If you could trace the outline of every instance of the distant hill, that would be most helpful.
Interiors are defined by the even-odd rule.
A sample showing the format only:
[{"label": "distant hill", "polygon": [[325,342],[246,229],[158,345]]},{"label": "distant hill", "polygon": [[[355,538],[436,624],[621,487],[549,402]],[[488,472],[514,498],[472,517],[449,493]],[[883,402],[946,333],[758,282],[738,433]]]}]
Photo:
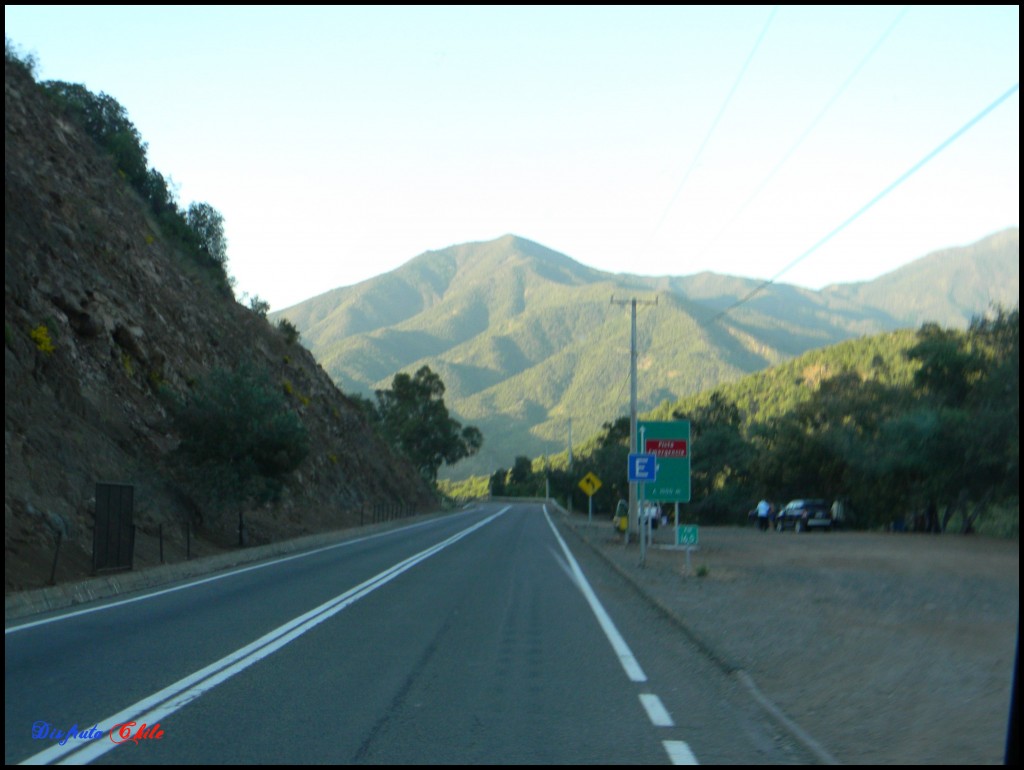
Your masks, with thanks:
[{"label": "distant hill", "polygon": [[352,286],[336,289],[272,315],[292,320],[319,362],[343,389],[368,395],[388,385],[396,371],[412,371],[425,364],[440,374],[447,387],[446,402],[456,418],[480,428],[486,441],[480,455],[457,466],[457,476],[510,467],[516,455],[537,456],[565,449],[570,419],[574,438],[588,438],[604,423],[628,411],[629,309],[611,301],[638,298],[658,305],[642,304],[638,310],[639,370],[638,398],[641,409],[649,409],[846,339],[920,324],[928,319],[959,327],[994,301],[1015,307],[1018,301],[1017,229],[1011,229],[970,247],[933,254],[874,282],[814,291],[783,284],[770,285],[725,315],[721,314],[759,286],[759,281],[707,273],[681,277],[645,277],[601,272],[582,265],[564,255],[515,235],[423,253],[394,271]]},{"label": "distant hill", "polygon": [[874,281],[830,286],[822,290],[826,296],[878,309],[905,326],[918,326],[925,321],[932,321],[948,327],[964,328],[971,318],[994,304],[1012,307],[1019,303],[1019,230],[1014,228],[1002,231],[971,245],[934,252]]}]

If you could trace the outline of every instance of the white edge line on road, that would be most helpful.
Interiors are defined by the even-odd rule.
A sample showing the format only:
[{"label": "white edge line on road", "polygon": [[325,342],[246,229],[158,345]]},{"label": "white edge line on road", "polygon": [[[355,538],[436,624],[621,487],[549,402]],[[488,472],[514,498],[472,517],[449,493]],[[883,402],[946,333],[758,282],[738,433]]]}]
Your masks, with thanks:
[{"label": "white edge line on road", "polygon": [[[512,506],[506,506],[493,515],[398,563],[312,610],[280,626],[251,643],[148,697],[96,723],[113,726],[131,721],[153,725],[233,676],[274,652],[406,571],[503,515]],[[26,759],[18,764],[83,764],[103,755],[119,745],[101,739],[84,746],[69,744],[53,746]]]},{"label": "white edge line on road", "polygon": [[674,727],[674,722],[658,696],[650,693],[641,693],[639,698],[650,719],[654,726],[663,727]]},{"label": "white edge line on road", "polygon": [[[600,603],[566,544],[557,531],[545,505],[543,511],[548,523],[566,556],[570,564],[578,586],[585,596],[618,656],[630,679],[635,682],[646,682],[647,679],[629,648]],[[657,695],[645,693],[638,696],[652,723],[659,727],[674,727],[674,722]],[[677,740],[662,740],[663,746],[668,755],[670,762],[675,765],[699,765],[698,761],[686,742]]]},{"label": "white edge line on road", "polygon": [[669,757],[670,761],[673,765],[698,765],[699,763],[686,742],[673,740],[664,740],[662,743]]},{"label": "white edge line on road", "polygon": [[561,537],[551,519],[546,505],[543,505],[543,512],[548,524],[561,547],[571,568],[578,587],[586,599],[630,680],[634,682],[646,682],[647,678],[630,649],[601,604],[567,545]]},{"label": "white edge line on road", "polygon": [[[185,584],[146,593],[142,595],[115,601],[110,603],[61,614],[56,616],[5,628],[5,635],[39,626],[154,598],[166,594],[195,587],[248,572],[272,566],[296,559],[308,557],[327,551],[348,546],[434,523],[438,519],[434,519],[391,530],[373,534],[321,547],[313,550],[278,558],[252,565],[231,570],[208,577],[191,581]],[[469,511],[465,511],[455,515],[461,515]]]}]

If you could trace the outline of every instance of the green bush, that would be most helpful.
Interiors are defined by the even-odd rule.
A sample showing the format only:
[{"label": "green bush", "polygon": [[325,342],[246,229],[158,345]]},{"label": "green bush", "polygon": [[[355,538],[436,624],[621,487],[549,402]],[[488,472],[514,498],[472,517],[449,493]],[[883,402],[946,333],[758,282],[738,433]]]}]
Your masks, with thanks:
[{"label": "green bush", "polygon": [[280,389],[274,386],[267,374],[244,366],[236,370],[213,370],[202,380],[188,398],[174,409],[174,421],[182,439],[177,453],[185,461],[201,469],[201,485],[223,497],[270,499],[279,491],[286,476],[298,467],[309,451],[309,441],[304,425],[296,414],[289,409]]},{"label": "green bush", "polygon": [[129,182],[138,189],[144,185],[147,175],[147,145],[132,122],[128,118],[127,110],[112,97],[104,93],[94,94],[82,85],[58,81],[47,81],[41,84],[44,91],[64,110],[75,117],[89,136],[93,139],[111,155]]},{"label": "green bush", "polygon": [[286,318],[280,318],[277,323],[277,328],[284,337],[288,344],[295,344],[300,339],[300,333],[297,327]]},{"label": "green bush", "polygon": [[259,295],[254,295],[248,298],[249,307],[256,315],[262,318],[266,318],[270,308],[269,302],[260,298]]},{"label": "green bush", "polygon": [[34,54],[21,52],[13,42],[9,38],[5,37],[5,61],[21,69],[30,77],[34,80],[38,66],[38,62],[37,58]]}]

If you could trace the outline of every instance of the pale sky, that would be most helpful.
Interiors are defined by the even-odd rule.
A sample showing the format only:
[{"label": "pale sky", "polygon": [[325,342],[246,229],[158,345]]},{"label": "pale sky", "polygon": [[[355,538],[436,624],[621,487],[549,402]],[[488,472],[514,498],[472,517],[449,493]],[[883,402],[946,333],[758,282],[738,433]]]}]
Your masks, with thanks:
[{"label": "pale sky", "polygon": [[229,263],[238,291],[261,296],[276,311],[336,287],[350,285],[396,268],[426,250],[515,233],[600,270],[648,275],[687,275],[706,270],[767,280],[798,260],[779,280],[812,288],[876,277],[937,249],[966,244],[1019,222],[1019,92],[1010,95],[820,248],[815,246],[1007,93],[1019,82],[1019,6],[886,6],[880,7],[466,6],[218,7],[5,6],[5,35],[19,51],[38,57],[38,78],[75,82],[118,99],[149,145],[149,163],[176,184],[180,203],[207,201],[225,216]]}]

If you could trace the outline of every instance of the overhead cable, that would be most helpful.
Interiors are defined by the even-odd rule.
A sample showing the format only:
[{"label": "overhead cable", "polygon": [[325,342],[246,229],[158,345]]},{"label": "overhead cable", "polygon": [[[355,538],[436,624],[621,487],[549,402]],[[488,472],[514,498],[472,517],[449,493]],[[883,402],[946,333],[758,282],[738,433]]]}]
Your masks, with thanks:
[{"label": "overhead cable", "polygon": [[698,254],[696,258],[703,256],[733,224],[742,214],[750,204],[763,190],[775,175],[805,141],[824,116],[847,89],[864,67],[881,47],[893,30],[907,13],[909,6],[905,6],[859,62],[838,89],[814,118],[788,150],[762,180],[729,220],[718,231]]},{"label": "overhead cable", "polygon": [[711,320],[715,321],[746,302],[766,287],[776,282],[780,277],[805,259],[830,240],[905,181],[995,109],[1019,90],[1018,82],[906,171],[850,216],[776,274],[763,282],[742,298],[714,316]]},{"label": "overhead cable", "polygon": [[741,69],[732,87],[726,97],[697,152],[676,189],[655,229],[655,233],[659,230],[667,217],[680,193],[697,163],[736,91],[767,32],[772,21],[779,7],[774,5],[770,14],[755,43]]}]

